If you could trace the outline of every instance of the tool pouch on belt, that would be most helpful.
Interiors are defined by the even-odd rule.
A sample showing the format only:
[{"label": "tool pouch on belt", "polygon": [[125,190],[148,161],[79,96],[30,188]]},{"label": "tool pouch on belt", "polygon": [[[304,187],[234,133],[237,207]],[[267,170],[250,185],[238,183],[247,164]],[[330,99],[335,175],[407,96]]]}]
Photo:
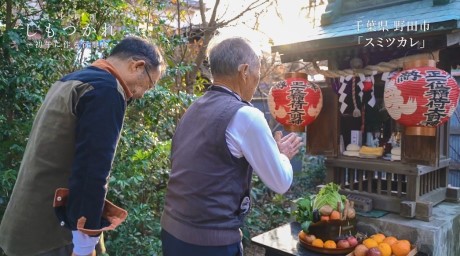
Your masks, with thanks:
[{"label": "tool pouch on belt", "polygon": [[[119,225],[126,219],[127,215],[127,211],[115,205],[111,202],[105,199],[102,216],[101,225],[101,229],[93,230],[95,229],[85,229],[84,226],[86,222],[86,218],[84,216],[80,217],[77,221],[77,229],[83,233],[92,236],[98,236],[101,232],[115,229]],[[70,228],[70,227],[66,212],[66,208],[69,191],[67,188],[58,188],[55,193],[53,204],[54,209],[57,216],[60,222],[60,225],[65,227]]]}]

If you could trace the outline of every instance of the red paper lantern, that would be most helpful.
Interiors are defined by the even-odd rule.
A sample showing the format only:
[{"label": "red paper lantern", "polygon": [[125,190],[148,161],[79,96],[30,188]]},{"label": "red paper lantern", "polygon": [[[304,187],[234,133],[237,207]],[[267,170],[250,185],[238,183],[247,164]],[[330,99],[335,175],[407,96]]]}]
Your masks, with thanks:
[{"label": "red paper lantern", "polygon": [[306,73],[296,72],[285,73],[285,79],[272,87],[269,92],[268,105],[271,113],[277,122],[281,123],[286,131],[304,132],[306,126],[314,121],[317,117],[321,110],[323,101],[322,98],[322,93],[319,86],[313,83],[308,81],[308,77]]},{"label": "red paper lantern", "polygon": [[394,77],[389,82],[385,87],[384,96],[385,107],[392,118],[402,125],[406,126],[406,135],[412,135],[435,136],[436,127],[446,122],[454,112],[458,104],[459,96],[459,88],[454,78],[446,71],[436,68],[436,64],[434,60],[419,60],[419,61],[408,63],[404,65],[404,70],[400,72]]}]

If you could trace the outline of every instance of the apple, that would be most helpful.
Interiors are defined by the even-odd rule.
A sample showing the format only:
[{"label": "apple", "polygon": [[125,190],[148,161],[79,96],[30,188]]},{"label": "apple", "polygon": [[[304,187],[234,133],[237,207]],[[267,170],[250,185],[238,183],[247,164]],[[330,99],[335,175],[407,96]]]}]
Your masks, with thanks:
[{"label": "apple", "polygon": [[357,245],[358,244],[358,240],[353,236],[349,236],[348,238],[347,236],[347,240],[349,243],[350,247],[353,247]]},{"label": "apple", "polygon": [[367,251],[366,256],[380,256],[382,255],[379,249],[375,247],[373,248],[371,248]]},{"label": "apple", "polygon": [[356,256],[366,256],[367,251],[369,250],[365,245],[361,244],[360,244],[356,246],[353,253]]},{"label": "apple", "polygon": [[349,248],[350,246],[349,242],[347,241],[349,240],[341,239],[343,240],[339,240],[337,243],[337,248]]}]

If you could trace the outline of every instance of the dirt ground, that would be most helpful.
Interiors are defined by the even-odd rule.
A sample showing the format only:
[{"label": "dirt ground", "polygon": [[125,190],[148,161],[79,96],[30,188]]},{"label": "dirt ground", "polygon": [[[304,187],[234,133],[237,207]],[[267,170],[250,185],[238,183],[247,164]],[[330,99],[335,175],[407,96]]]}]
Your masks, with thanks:
[{"label": "dirt ground", "polygon": [[251,245],[246,245],[244,248],[244,256],[264,256],[265,254],[265,249],[259,246],[257,246],[254,244],[249,244]]}]

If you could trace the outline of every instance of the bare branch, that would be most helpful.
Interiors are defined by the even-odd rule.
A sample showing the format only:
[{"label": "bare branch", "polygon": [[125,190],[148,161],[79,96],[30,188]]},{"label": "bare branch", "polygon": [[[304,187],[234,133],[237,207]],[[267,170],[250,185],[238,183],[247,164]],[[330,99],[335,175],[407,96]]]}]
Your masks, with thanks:
[{"label": "bare branch", "polygon": [[217,9],[220,3],[220,0],[216,0],[216,2],[213,9],[212,14],[209,21],[208,26],[215,26],[216,22]]},{"label": "bare branch", "polygon": [[216,21],[220,20],[225,14],[225,12],[226,14],[229,8],[229,3],[228,5],[227,3],[226,8],[225,10],[220,12],[221,13],[222,13],[220,17],[216,18]]},{"label": "bare branch", "polygon": [[180,17],[181,19],[180,15],[181,17],[180,12],[181,14],[180,9],[180,2],[178,1],[176,1],[177,9],[177,21],[178,25],[177,23],[178,35],[182,34],[181,33],[181,30]]},{"label": "bare branch", "polygon": [[[284,21],[282,15],[279,11],[279,8],[274,8],[276,13],[277,17],[280,18],[281,21]],[[274,0],[275,6],[278,7],[278,0]]]},{"label": "bare branch", "polygon": [[207,26],[207,23],[205,15],[206,10],[205,7],[205,3],[204,5],[203,0],[199,0],[199,5],[200,13],[202,24],[203,26]]},{"label": "bare branch", "polygon": [[267,4],[267,2],[269,3],[267,6],[267,7],[271,5],[273,3],[270,1],[262,0],[258,0],[253,2],[247,7],[247,8],[232,18],[228,20],[221,22],[219,22],[217,23],[219,27],[223,27],[236,20],[242,17],[244,14],[260,7]]}]

